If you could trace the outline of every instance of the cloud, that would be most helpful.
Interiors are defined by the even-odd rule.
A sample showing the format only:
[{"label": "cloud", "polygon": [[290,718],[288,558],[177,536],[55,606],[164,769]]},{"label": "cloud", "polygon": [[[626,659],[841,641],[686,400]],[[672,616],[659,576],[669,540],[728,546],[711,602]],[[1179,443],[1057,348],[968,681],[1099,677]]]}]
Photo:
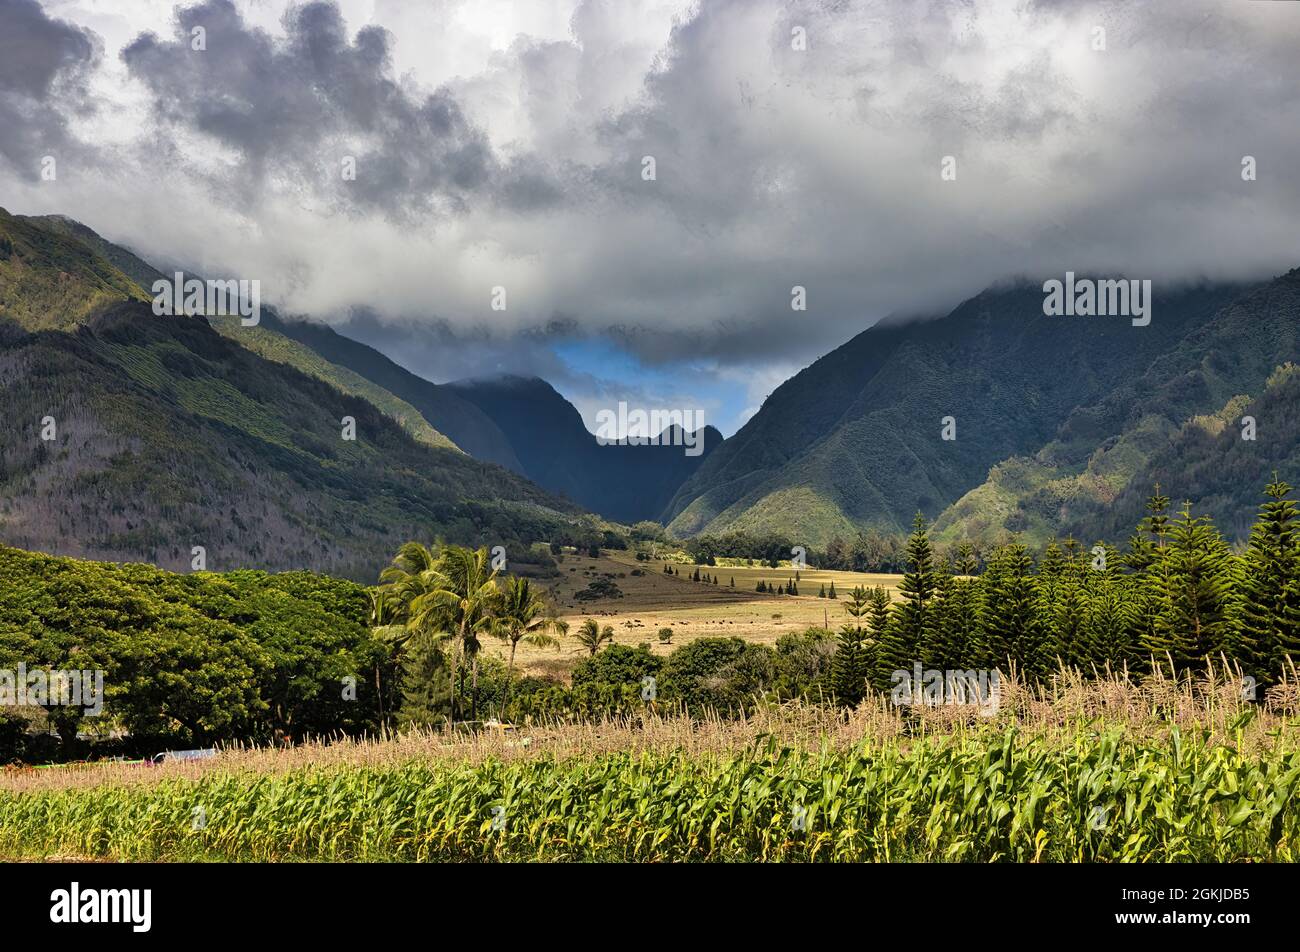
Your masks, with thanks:
[{"label": "cloud", "polygon": [[0,0],[0,156],[9,163],[9,172],[24,180],[40,179],[42,158],[50,153],[68,152],[71,142],[66,129],[68,114],[87,110],[85,78],[101,52],[95,35],[64,21],[50,18],[35,0]]},{"label": "cloud", "polygon": [[[123,133],[83,177],[44,191],[14,191],[37,210],[64,211],[147,253],[209,271],[256,277],[281,308],[340,322],[365,307],[378,339],[417,352],[424,370],[458,377],[457,366],[563,374],[559,340],[612,340],[645,368],[678,368],[701,391],[728,387],[737,413],[757,400],[744,383],[816,357],[887,313],[936,313],[1007,275],[1118,271],[1157,282],[1270,275],[1300,264],[1300,178],[1292,170],[1300,145],[1299,5],[1172,0],[1147,3],[977,0],[899,5],[888,0],[564,0],[543,4],[483,0],[209,3],[179,7],[127,0],[114,13],[134,27],[98,62],[86,31],[64,24],[61,41],[5,95],[49,103],[71,137],[90,128],[73,76],[122,74],[96,105]],[[97,24],[93,0],[60,0],[59,15],[74,24]],[[575,401],[605,399],[603,388],[571,368]],[[29,154],[43,135],[35,118],[20,116],[18,136]],[[341,178],[342,155],[357,157],[356,181]],[[791,310],[793,286],[806,288],[807,311]],[[207,28],[207,51],[191,50],[192,29]],[[1258,181],[1242,181],[1241,160],[1257,160]],[[490,308],[494,287],[508,289],[507,310]],[[940,178],[943,157],[956,160],[956,180]],[[655,179],[643,178],[643,157],[655,158]],[[6,16],[33,5],[0,0]]]},{"label": "cloud", "polygon": [[423,211],[453,216],[492,177],[501,175],[485,135],[468,123],[455,100],[442,89],[424,95],[404,88],[391,76],[391,34],[380,26],[364,26],[351,39],[338,7],[325,2],[290,8],[284,17],[285,36],[276,39],[260,28],[247,25],[231,0],[212,0],[177,10],[172,40],[144,33],[121,52],[130,73],[148,88],[158,137],[193,131],[235,157],[225,177],[232,194],[254,203],[269,180],[312,193],[339,211],[379,210],[402,222]]}]

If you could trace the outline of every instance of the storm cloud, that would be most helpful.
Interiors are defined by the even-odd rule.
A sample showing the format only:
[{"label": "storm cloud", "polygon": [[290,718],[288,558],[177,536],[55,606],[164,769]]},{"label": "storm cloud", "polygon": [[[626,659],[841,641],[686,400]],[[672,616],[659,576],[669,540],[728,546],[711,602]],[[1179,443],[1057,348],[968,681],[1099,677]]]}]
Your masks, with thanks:
[{"label": "storm cloud", "polygon": [[[454,99],[444,89],[417,95],[401,88],[391,75],[391,34],[380,26],[363,26],[351,40],[338,7],[323,2],[290,9],[284,16],[284,36],[277,38],[246,23],[230,0],[211,1],[177,11],[172,38],[164,40],[151,33],[140,36],[121,53],[130,74],[148,89],[158,136],[194,131],[235,156],[224,183],[254,202],[263,187],[302,189],[349,211],[375,209],[398,221],[430,211],[450,216],[463,211],[467,197],[501,176],[486,136],[468,123]],[[343,171],[348,161],[361,173]]]},{"label": "storm cloud", "polygon": [[[360,330],[413,368],[443,380],[454,366],[559,374],[556,340],[607,341],[648,367],[687,367],[698,388],[737,386],[815,357],[887,314],[933,314],[1007,276],[1111,271],[1160,282],[1267,276],[1300,265],[1300,96],[1300,4],[1157,0],[1150,3],[976,0],[899,4],[881,0],[586,0],[549,4],[484,0],[209,3],[179,7],[127,0],[108,18],[87,0],[50,2],[43,17],[29,0],[0,0],[5,22],[37,23],[27,65],[0,65],[1,103],[46,103],[55,119],[9,112],[0,147],[14,165],[64,130],[100,153],[101,167],[54,189],[35,189],[11,168],[0,172],[20,211],[63,211],[150,255],[259,279],[281,309],[341,323],[364,308]],[[96,107],[119,121],[83,117],[87,70],[98,73]],[[807,311],[791,310],[792,287],[806,289]],[[587,369],[570,368],[576,402]],[[493,310],[494,288],[507,289],[508,306]],[[355,180],[340,174],[345,156],[355,158]],[[195,27],[206,31],[206,50],[193,50]],[[739,397],[749,411],[763,393]],[[608,393],[608,379],[582,392]],[[419,327],[437,328],[421,346]]]},{"label": "storm cloud", "polygon": [[88,109],[85,79],[100,52],[95,35],[67,22],[50,18],[35,0],[0,0],[0,165],[10,174],[29,181],[41,178],[43,157],[57,152],[66,157],[77,145],[66,133],[68,116]]}]

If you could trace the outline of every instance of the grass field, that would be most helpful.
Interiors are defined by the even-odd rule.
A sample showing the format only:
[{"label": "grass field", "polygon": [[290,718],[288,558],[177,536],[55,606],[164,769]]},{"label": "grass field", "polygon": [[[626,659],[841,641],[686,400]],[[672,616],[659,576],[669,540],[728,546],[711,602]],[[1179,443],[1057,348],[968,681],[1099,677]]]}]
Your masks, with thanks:
[{"label": "grass field", "polygon": [[[655,654],[666,654],[677,646],[702,637],[740,637],[749,641],[771,644],[783,634],[829,623],[833,630],[845,621],[842,596],[855,586],[884,586],[894,593],[901,576],[806,569],[800,572],[799,596],[760,594],[754,590],[760,580],[779,585],[794,577],[793,568],[702,567],[700,572],[719,575],[719,585],[692,582],[688,576],[694,567],[679,565],[681,576],[664,575],[662,561],[637,562],[631,552],[613,552],[597,558],[567,554],[560,564],[561,577],[544,582],[563,617],[574,629],[589,617],[614,629],[616,643],[635,646],[647,641]],[[516,660],[524,672],[564,677],[582,656],[570,640],[558,650],[520,646]],[[576,601],[574,594],[601,577],[610,578],[623,593],[623,597],[587,602]],[[817,598],[818,587],[833,582],[841,600]],[[672,644],[661,645],[656,634],[663,627],[674,629]],[[504,657],[499,645],[488,645],[485,649]],[[728,584],[734,576],[735,589]]]}]

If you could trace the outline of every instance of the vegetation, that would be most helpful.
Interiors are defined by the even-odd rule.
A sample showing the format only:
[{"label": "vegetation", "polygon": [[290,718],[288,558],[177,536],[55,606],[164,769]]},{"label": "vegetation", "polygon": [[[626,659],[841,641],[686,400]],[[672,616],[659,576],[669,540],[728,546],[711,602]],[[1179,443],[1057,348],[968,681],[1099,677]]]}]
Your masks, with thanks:
[{"label": "vegetation", "polygon": [[[522,640],[539,645],[559,645],[548,632],[559,625],[554,615],[525,578],[513,578],[502,588],[487,549],[471,550],[456,546],[443,546],[438,552],[413,541],[402,547],[392,564],[381,573],[381,586],[372,593],[374,633],[398,651],[408,647],[416,652],[421,668],[407,670],[408,690],[424,670],[432,678],[440,678],[444,659],[449,667],[448,717],[453,723],[461,718],[465,689],[458,677],[466,667],[471,680],[469,710],[470,720],[477,720],[479,696],[479,656],[486,638],[495,636],[511,646],[506,681],[507,694],[513,677],[515,649]],[[429,721],[436,713],[432,708],[433,695],[427,691],[407,698],[407,719]],[[416,714],[411,709],[422,695],[427,707]]]},{"label": "vegetation", "polygon": [[[907,738],[889,722],[859,718],[846,725],[789,710],[736,730],[651,718],[635,729],[609,723],[591,731],[539,731],[533,747],[487,741],[459,745],[439,734],[377,744],[224,755],[213,764],[144,772],[105,768],[103,776],[8,778],[0,792],[0,853],[9,856],[71,855],[131,860],[348,861],[874,861],[1219,862],[1300,860],[1300,752],[1274,740],[1260,747],[1246,742],[1248,715],[1229,725],[1233,742],[1215,741],[1212,732],[1165,725],[1161,735],[1079,726],[1046,730],[1010,727]],[[192,821],[200,805],[207,823]]]},{"label": "vegetation", "polygon": [[[140,564],[114,565],[43,556],[0,546],[0,667],[13,673],[21,662],[29,670],[103,670],[104,710],[100,716],[86,716],[84,707],[16,708],[0,712],[0,760],[72,758],[90,753],[139,755],[239,740],[253,742],[327,734],[375,732],[381,724],[380,707],[392,693],[395,673],[367,626],[368,592],[356,583],[296,571],[275,575],[254,571],[178,575]],[[58,734],[28,734],[28,726],[40,726]],[[111,728],[127,733],[114,738]]]},{"label": "vegetation", "polygon": [[[1187,678],[1230,667],[1246,699],[1257,702],[1297,681],[1294,661],[1300,640],[1300,527],[1290,485],[1273,479],[1246,549],[1234,553],[1206,519],[1185,506],[1176,515],[1159,492],[1124,553],[1100,544],[1087,551],[1071,540],[1048,546],[1037,560],[1020,542],[993,549],[981,574],[971,548],[936,559],[923,518],[915,522],[896,602],[882,586],[839,593],[839,633],[817,627],[783,633],[773,645],[732,637],[701,637],[673,647],[664,657],[616,643],[614,627],[589,616],[571,631],[528,578],[500,576],[486,549],[405,544],[374,589],[305,573],[173,574],[146,566],[93,564],[0,548],[0,662],[53,669],[93,668],[105,670],[106,701],[103,719],[85,718],[77,708],[48,708],[36,718],[60,738],[37,751],[21,718],[6,718],[7,757],[21,759],[152,748],[371,731],[396,725],[435,725],[494,717],[516,723],[571,722],[643,713],[648,705],[698,716],[750,716],[765,705],[796,700],[854,706],[894,688],[900,673],[923,669],[997,672],[1047,686],[1071,669],[1092,676]],[[568,685],[554,678],[516,676],[518,646],[558,648],[567,639],[585,657]],[[502,661],[483,656],[484,646],[503,643]],[[666,651],[674,633],[666,626],[657,633]],[[643,678],[657,679],[652,698],[644,695]],[[793,595],[793,578],[779,587]]]},{"label": "vegetation", "polygon": [[[1064,665],[1091,672],[1143,672],[1159,666],[1175,673],[1203,671],[1223,658],[1237,665],[1249,685],[1267,686],[1295,676],[1296,640],[1299,636],[1300,540],[1290,486],[1274,478],[1245,554],[1235,556],[1207,518],[1193,514],[1189,506],[1170,519],[1167,498],[1158,493],[1149,500],[1149,514],[1124,557],[1100,544],[1085,554],[1075,542],[1049,546],[1036,566],[1024,544],[1014,543],[995,549],[982,576],[969,578],[974,563],[969,548],[959,556],[961,577],[933,561],[924,520],[918,515],[908,547],[908,569],[900,586],[901,603],[891,606],[883,592],[876,601],[866,646],[875,687],[885,689],[896,671],[908,671],[915,662],[939,670],[999,669],[1042,681]],[[836,659],[841,671],[859,671],[865,592],[856,592],[846,607],[855,623],[846,627]],[[852,700],[860,681],[837,683],[837,695]]]},{"label": "vegetation", "polygon": [[[455,395],[404,389],[419,405],[289,337],[289,324],[266,312],[258,328],[217,321],[221,333],[201,317],[156,317],[144,287],[153,269],[80,226],[61,219],[20,219],[0,212],[4,257],[0,262],[0,357],[12,371],[0,378],[0,397],[12,422],[11,438],[0,444],[0,540],[23,548],[117,560],[143,560],[174,569],[190,568],[193,546],[203,546],[209,568],[314,569],[367,581],[403,540],[415,537],[504,546],[522,555],[537,540],[625,546],[623,533],[508,471],[459,453],[421,408],[464,408],[461,420],[487,418]],[[355,358],[361,344],[342,350]]]},{"label": "vegetation", "polygon": [[[860,532],[901,537],[916,510],[938,515],[937,542],[997,545],[1016,532],[1033,546],[1070,534],[1110,538],[1132,526],[1154,481],[1173,487],[1199,511],[1214,513],[1228,538],[1241,541],[1248,532],[1259,473],[1296,471],[1300,390],[1268,395],[1270,375],[1300,352],[1300,278],[1300,269],[1255,287],[1210,285],[1185,289],[1155,302],[1161,317],[1137,333],[1122,322],[1060,322],[1043,316],[1041,288],[1031,282],[985,291],[936,321],[881,321],[785,382],[733,438],[726,441],[686,480],[663,515],[674,535],[778,534],[810,549],[827,550],[836,538],[851,546]],[[1257,441],[1241,440],[1241,415],[1252,414],[1260,425]],[[942,419],[955,418],[955,439],[943,439]],[[884,556],[861,567],[887,572]],[[1062,372],[1061,354],[1070,353],[1070,369]]]},{"label": "vegetation", "polygon": [[144,290],[116,266],[73,237],[42,225],[41,220],[13,216],[0,207],[0,318],[7,318],[30,330],[74,327],[99,307],[130,300],[144,301],[149,299]]}]

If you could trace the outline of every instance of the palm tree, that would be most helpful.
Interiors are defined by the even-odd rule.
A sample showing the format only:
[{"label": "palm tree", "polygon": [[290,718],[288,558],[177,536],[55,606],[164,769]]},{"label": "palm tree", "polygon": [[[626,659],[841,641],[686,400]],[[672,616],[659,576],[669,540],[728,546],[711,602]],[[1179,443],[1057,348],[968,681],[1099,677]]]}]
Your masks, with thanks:
[{"label": "palm tree", "polygon": [[451,698],[453,723],[456,715],[456,694],[460,655],[470,660],[473,683],[471,719],[477,719],[477,657],[482,645],[481,636],[494,633],[498,627],[497,612],[501,597],[496,581],[497,571],[492,568],[487,548],[473,550],[449,545],[444,549],[434,565],[422,574],[428,582],[428,588],[412,599],[410,605],[410,623],[438,630],[440,638],[450,638],[456,646],[451,665]]},{"label": "palm tree", "polygon": [[500,612],[498,636],[510,644],[507,677],[507,698],[512,680],[516,648],[521,641],[536,647],[558,647],[560,641],[549,633],[562,623],[548,608],[547,604],[531,587],[528,579],[516,576],[510,580],[503,594]]},{"label": "palm tree", "polygon": [[[399,656],[406,650],[413,638],[428,639],[431,644],[444,640],[431,618],[412,620],[411,606],[415,599],[430,590],[432,574],[439,558],[436,550],[415,542],[408,542],[402,546],[391,565],[381,572],[380,579],[382,584],[371,592],[372,609],[370,621],[372,634],[393,654]],[[376,663],[375,674],[377,693],[380,689],[379,667]],[[382,721],[382,695],[380,699]]]},{"label": "palm tree", "polygon": [[[404,621],[403,607],[395,593],[387,588],[377,587],[369,591],[371,602],[370,629],[372,635],[384,648],[389,655],[400,654],[413,634]],[[381,682],[380,659],[375,660],[374,674],[378,703],[380,724],[384,724],[384,714]]]},{"label": "palm tree", "polygon": [[476,715],[477,655],[481,646],[480,635],[494,632],[497,624],[496,611],[500,597],[487,549],[471,550],[455,546],[443,547],[440,553],[413,541],[402,546],[392,565],[381,572],[382,592],[376,603],[380,608],[374,617],[387,622],[374,629],[377,635],[399,650],[413,637],[428,638],[430,644],[453,641],[451,661],[451,721],[455,721],[457,710],[457,688],[460,656],[471,659],[474,684],[474,709],[471,716]]},{"label": "palm tree", "polygon": [[595,620],[587,619],[579,629],[576,637],[581,647],[586,648],[593,657],[605,643],[613,642],[615,632],[611,626],[605,626],[602,630]]}]

